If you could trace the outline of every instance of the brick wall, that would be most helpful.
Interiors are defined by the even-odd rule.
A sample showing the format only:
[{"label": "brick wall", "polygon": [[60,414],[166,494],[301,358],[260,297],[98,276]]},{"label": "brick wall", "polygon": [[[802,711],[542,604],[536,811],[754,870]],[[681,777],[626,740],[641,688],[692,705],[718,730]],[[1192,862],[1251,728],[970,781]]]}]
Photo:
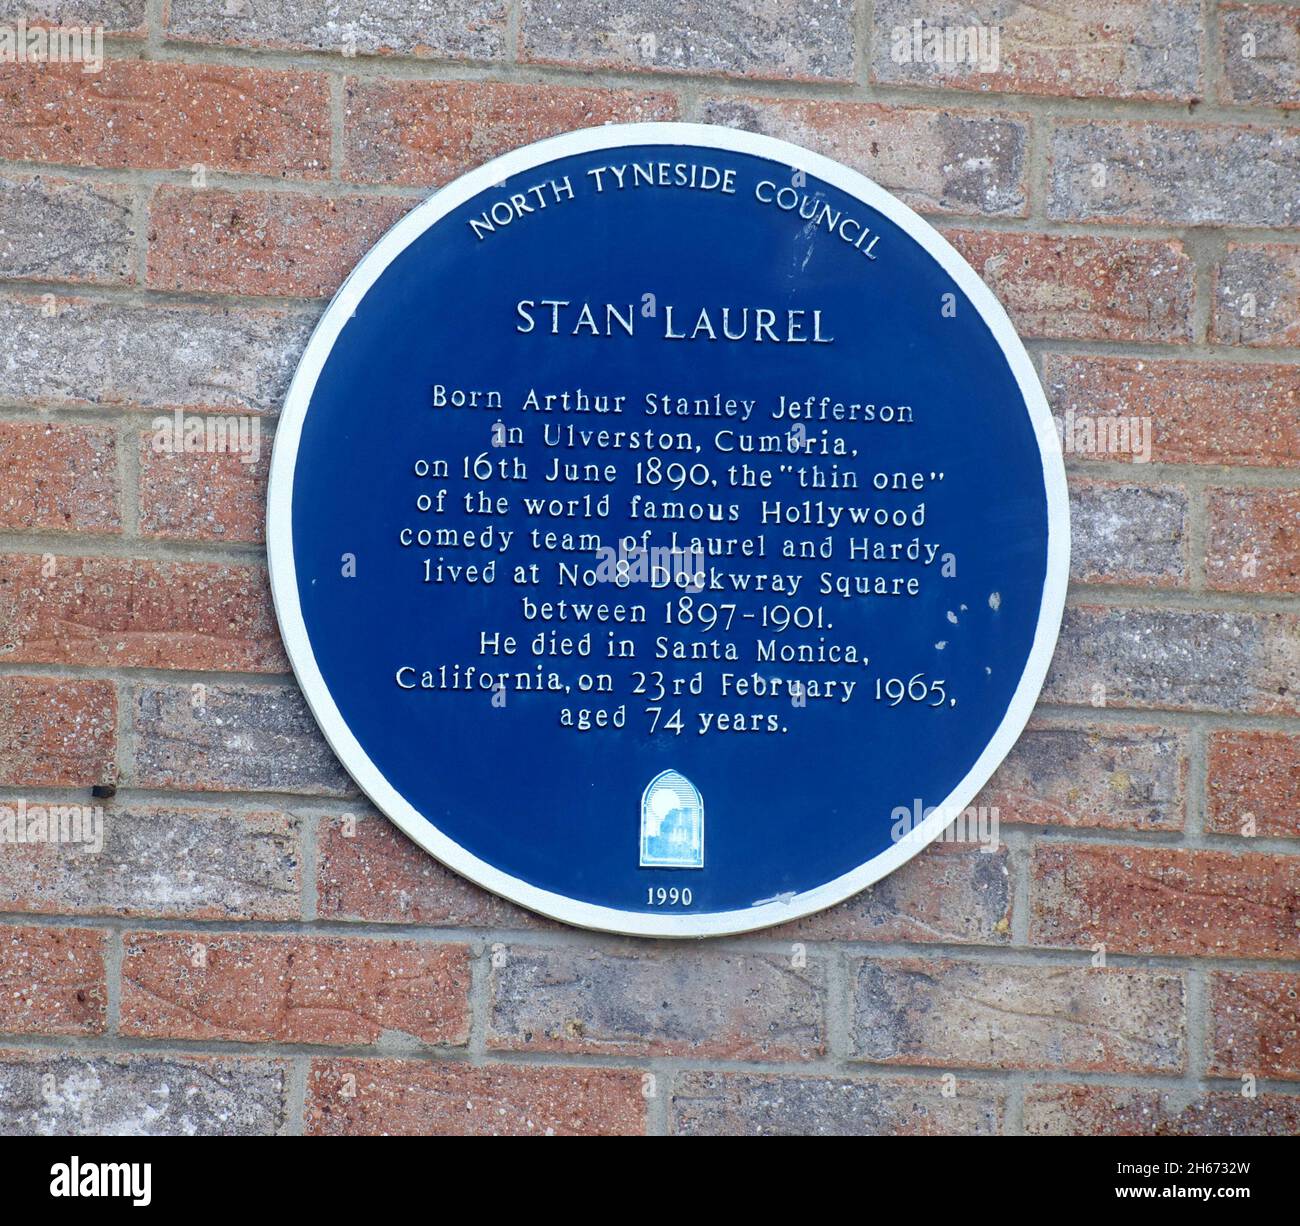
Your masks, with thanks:
[{"label": "brick wall", "polygon": [[[381,0],[335,7],[270,0],[0,0],[0,22],[91,22],[109,30],[104,66],[0,64],[0,805],[89,804],[92,785],[115,785],[100,855],[44,845],[0,846],[0,1131],[355,1132],[1300,1132],[1300,121],[1300,5],[1157,0],[1031,4],[945,0]],[[268,595],[262,537],[265,459],[158,453],[150,431],[159,411],[259,414],[267,435],[311,325],[349,268],[386,227],[434,187],[497,153],[561,130],[607,121],[676,118],[723,123],[783,136],[860,168],[948,234],[1008,308],[1036,361],[1055,413],[1077,424],[1135,414],[1152,425],[1150,456],[1072,449],[1073,584],[1060,647],[1033,723],[980,802],[1000,807],[1003,848],[934,847],[857,899],[783,929],[691,945],[600,938],[532,917],[449,874],[372,812],[330,754],[288,675]],[[917,20],[998,25],[1001,62],[990,72],[893,56],[892,32]]]}]

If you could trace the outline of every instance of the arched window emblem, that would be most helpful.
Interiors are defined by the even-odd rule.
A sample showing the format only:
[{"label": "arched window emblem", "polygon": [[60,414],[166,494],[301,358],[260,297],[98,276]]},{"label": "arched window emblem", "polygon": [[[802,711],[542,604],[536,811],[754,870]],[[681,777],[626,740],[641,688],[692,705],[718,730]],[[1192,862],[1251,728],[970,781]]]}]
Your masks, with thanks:
[{"label": "arched window emblem", "polygon": [[668,769],[655,776],[644,790],[641,803],[640,867],[702,868],[704,864],[703,832],[704,808],[701,794],[693,784],[676,770]]}]

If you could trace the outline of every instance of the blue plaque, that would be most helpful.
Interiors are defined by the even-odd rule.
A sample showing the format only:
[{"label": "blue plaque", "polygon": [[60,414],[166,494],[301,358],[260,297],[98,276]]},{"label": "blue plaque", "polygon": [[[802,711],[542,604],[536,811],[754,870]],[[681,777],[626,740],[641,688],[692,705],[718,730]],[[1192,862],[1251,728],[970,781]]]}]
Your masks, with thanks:
[{"label": "blue plaque", "polygon": [[457,872],[528,908],[571,923],[634,935],[697,936],[748,931],[838,903],[896,868],[961,817],[1022,730],[1044,679],[1060,623],[1067,581],[1068,515],[1059,441],[1030,361],[1000,305],[949,244],[917,215],[855,171],[785,142],[717,127],[655,123],[576,131],[502,156],[442,189],[395,226],[360,263],[326,310],[302,357],[277,431],[269,491],[268,544],[275,605],[297,679],[332,748],[363,790],[411,838]]}]

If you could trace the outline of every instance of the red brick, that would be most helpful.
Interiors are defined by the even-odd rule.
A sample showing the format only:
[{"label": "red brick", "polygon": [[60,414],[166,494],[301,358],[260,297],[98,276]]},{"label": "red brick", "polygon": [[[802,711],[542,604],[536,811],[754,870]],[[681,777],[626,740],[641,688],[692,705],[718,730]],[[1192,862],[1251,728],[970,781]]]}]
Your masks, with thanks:
[{"label": "red brick", "polygon": [[116,783],[115,767],[117,700],[112,682],[39,676],[0,676],[0,785],[11,787],[67,787],[86,788],[102,783]]},{"label": "red brick", "polygon": [[1031,337],[1185,343],[1192,339],[1193,264],[1180,242],[1172,240],[1130,239],[943,229],[944,234],[992,290],[1020,332]]},{"label": "red brick", "polygon": [[1253,972],[1217,972],[1210,977],[1210,1023],[1208,1039],[1208,1074],[1218,1076],[1237,1076],[1248,1074],[1258,1077],[1300,1079],[1300,977],[1296,974]]},{"label": "red brick", "polygon": [[7,626],[11,662],[251,672],[287,672],[264,569],[260,567],[181,562],[155,562],[123,558],[59,557],[47,560],[40,556],[10,555],[0,560],[0,624]]},{"label": "red brick", "polygon": [[1239,834],[1248,818],[1254,820],[1255,834],[1262,837],[1300,837],[1300,737],[1281,733],[1244,731],[1215,731],[1209,738],[1207,796],[1207,827],[1214,833]]},{"label": "red brick", "polygon": [[349,79],[347,89],[344,178],[351,181],[417,185],[439,185],[508,150],[573,129],[609,123],[676,119],[676,102],[670,94],[639,91],[484,82],[376,81]]},{"label": "red brick", "polygon": [[1300,246],[1228,243],[1226,255],[1214,266],[1214,313],[1211,330],[1213,340],[1253,347],[1300,346]]},{"label": "red brick", "polygon": [[1024,1104],[1024,1127],[1032,1135],[1207,1137],[1211,1136],[1290,1136],[1300,1133],[1300,1098],[1265,1093],[1251,1099],[1232,1092],[1203,1093],[1187,1104],[1181,1092],[1095,1085],[1030,1086]]},{"label": "red brick", "polygon": [[1185,848],[1054,844],[1035,847],[1031,860],[1030,941],[1034,944],[1087,949],[1100,942],[1111,952],[1217,957],[1300,958],[1300,857],[1226,852]]},{"label": "red brick", "polygon": [[1157,727],[1096,724],[1077,726],[1031,723],[974,803],[998,807],[1001,822],[1063,827],[1162,830],[1182,830],[1185,815],[1189,741],[1187,732]]},{"label": "red brick", "polygon": [[343,196],[325,198],[293,193],[198,191],[183,187],[161,187],[154,195],[149,216],[147,284],[160,289],[258,295],[320,297],[332,295],[364,254],[415,203],[403,198]]},{"label": "red brick", "polygon": [[1292,595],[1300,591],[1300,489],[1251,489],[1212,489],[1207,493],[1208,537],[1205,578],[1210,589]]},{"label": "red brick", "polygon": [[944,1067],[1178,1073],[1186,1064],[1184,984],[1179,974],[1118,969],[1095,969],[1086,963],[1069,966],[1020,965],[939,959],[863,960],[853,965],[852,1058],[877,1063]]},{"label": "red brick", "polygon": [[919,942],[972,943],[996,945],[1009,943],[1013,901],[1008,849],[1003,845],[986,852],[979,844],[936,842],[879,882],[833,908],[767,931],[766,936],[774,940],[842,940],[888,942],[910,941]]},{"label": "red brick", "polygon": [[11,1033],[90,1035],[104,1033],[106,1025],[107,993],[105,961],[106,933],[98,930],[69,928],[0,926],[0,1031]]},{"label": "red brick", "polygon": [[816,1058],[826,1053],[826,974],[814,956],[799,967],[792,956],[719,949],[710,945],[509,945],[495,953],[490,978],[489,1048],[517,1051],[583,1053],[633,1057],[662,1055],[728,1059],[795,1060]]},{"label": "red brick", "polygon": [[[1283,365],[1174,361],[1047,354],[1043,360],[1043,384],[1058,422],[1071,413],[1074,420],[1103,417],[1142,417],[1152,421],[1152,460],[1163,463],[1258,465],[1289,467],[1300,465],[1300,370]],[[1111,455],[1073,452],[1071,460],[1114,459]]]},{"label": "red brick", "polygon": [[47,532],[120,533],[121,527],[115,434],[111,429],[80,425],[28,422],[0,422],[0,529],[12,532]]},{"label": "red brick", "polygon": [[121,1032],[148,1037],[326,1044],[374,1044],[384,1032],[399,1031],[430,1044],[463,1044],[468,1036],[469,959],[466,947],[412,942],[263,935],[135,932],[125,935],[122,973]]},{"label": "red brick", "polygon": [[323,1136],[352,1135],[639,1135],[645,1132],[646,1103],[641,1072],[625,1069],[498,1064],[477,1067],[462,1062],[343,1058],[311,1061],[304,1118],[308,1135]]},{"label": "red brick", "polygon": [[244,454],[236,451],[212,452],[159,451],[152,445],[154,433],[146,430],[139,435],[139,475],[138,498],[141,535],[169,539],[253,543],[261,543],[265,539],[266,492],[271,452],[270,439],[263,439],[254,462],[247,463]]},{"label": "red brick", "polygon": [[189,174],[197,163],[214,170],[299,178],[324,178],[329,166],[328,90],[325,75],[162,61],[108,59],[99,74],[83,74],[80,65],[7,65],[0,73],[0,156],[14,160],[111,168],[168,169]]},{"label": "red brick", "polygon": [[[871,79],[879,82],[931,87],[1086,98],[1158,99],[1189,102],[1202,92],[1198,3],[1194,0],[1110,0],[1097,5],[1002,5],[988,0],[972,5],[966,0],[928,0],[922,7],[909,0],[876,0],[873,17]],[[990,43],[983,44],[985,59],[970,55],[918,60],[913,42],[913,22],[919,19],[924,33],[971,28],[975,23],[998,32],[997,57],[992,61]]]},{"label": "red brick", "polygon": [[345,918],[372,922],[479,928],[556,927],[551,921],[538,917],[478,887],[448,869],[402,834],[389,820],[375,813],[356,817],[323,819],[319,826],[317,884],[319,914],[324,918]]},{"label": "red brick", "polygon": [[1027,117],[995,113],[911,108],[867,103],[796,99],[770,100],[726,96],[703,99],[702,108],[705,122],[761,132],[814,150],[859,170],[920,212],[1023,217],[1027,211],[1026,168],[1029,134]]}]

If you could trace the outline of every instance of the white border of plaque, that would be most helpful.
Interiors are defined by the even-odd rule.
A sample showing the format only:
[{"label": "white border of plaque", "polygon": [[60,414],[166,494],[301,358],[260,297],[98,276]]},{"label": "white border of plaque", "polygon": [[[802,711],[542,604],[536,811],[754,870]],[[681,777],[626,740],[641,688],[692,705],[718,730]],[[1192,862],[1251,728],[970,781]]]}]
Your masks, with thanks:
[{"label": "white border of plaque", "polygon": [[[276,433],[270,471],[267,516],[267,544],[273,597],[285,646],[299,684],[334,753],[374,804],[414,841],[453,870],[489,890],[534,911],[571,924],[630,935],[692,937],[741,933],[785,922],[828,908],[880,880],[929,844],[968,806],[1019,738],[1041,690],[1056,643],[1066,598],[1069,557],[1068,497],[1059,437],[1032,363],[1002,306],[956,250],[920,216],[861,174],[823,156],[778,139],[723,127],[685,123],[608,125],[571,132],[506,153],[448,184],[396,224],[362,259],[334,297],[309,340],[290,387]],[[855,869],[808,891],[756,903],[747,909],[708,913],[632,911],[591,904],[542,889],[505,873],[448,838],[396,791],[353,736],[330,695],[313,654],[300,608],[292,542],[292,490],[303,422],[319,376],[338,335],[362,298],[399,253],[431,226],[465,202],[512,177],[559,158],[598,150],[647,145],[678,145],[748,154],[823,180],[880,212],[923,247],[955,282],[989,327],[1019,385],[1039,444],[1048,511],[1047,571],[1033,646],[1007,712],[984,751],[949,796],[904,839]]]}]

